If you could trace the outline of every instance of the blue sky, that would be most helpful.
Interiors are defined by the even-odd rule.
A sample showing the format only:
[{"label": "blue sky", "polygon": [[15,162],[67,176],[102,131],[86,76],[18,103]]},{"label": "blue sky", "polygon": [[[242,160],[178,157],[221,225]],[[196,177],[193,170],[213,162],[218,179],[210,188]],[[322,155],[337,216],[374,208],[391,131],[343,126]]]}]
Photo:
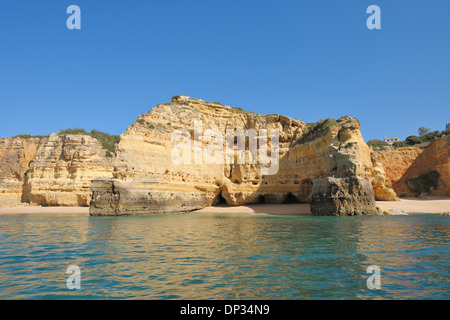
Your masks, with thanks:
[{"label": "blue sky", "polygon": [[[42,135],[71,127],[100,130],[120,135],[140,114],[145,113],[158,103],[168,101],[172,96],[180,93],[265,114],[278,113],[310,122],[347,115],[356,117],[361,121],[363,137],[367,140],[386,136],[404,138],[417,132],[418,127],[423,126],[442,131],[450,119],[450,0],[417,1],[373,0],[248,1],[244,0],[172,1],[44,0],[40,1],[4,0],[0,2],[0,138],[24,133]],[[366,8],[373,3],[381,8],[382,30],[368,30]],[[67,30],[67,6],[77,4],[82,12],[81,30]]]}]

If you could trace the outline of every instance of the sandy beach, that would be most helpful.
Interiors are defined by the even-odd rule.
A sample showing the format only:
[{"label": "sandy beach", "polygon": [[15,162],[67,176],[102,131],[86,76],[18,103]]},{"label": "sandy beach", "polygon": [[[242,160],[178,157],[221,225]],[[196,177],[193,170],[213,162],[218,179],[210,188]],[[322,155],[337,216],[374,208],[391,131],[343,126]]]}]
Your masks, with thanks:
[{"label": "sandy beach", "polygon": [[311,215],[310,206],[309,204],[252,204],[254,205],[230,206],[223,205],[219,206],[207,207],[203,209],[194,211],[194,212],[205,213],[253,213],[268,214],[291,215]]},{"label": "sandy beach", "polygon": [[[194,211],[198,213],[254,213],[267,214],[290,215],[310,215],[311,213],[309,204],[256,204],[252,205],[232,206],[223,205],[210,207]],[[419,213],[441,213],[450,211],[450,197],[425,197],[421,199],[409,198],[403,198],[399,201],[377,201],[377,205],[384,211]],[[79,216],[89,216],[89,207],[50,207],[28,206],[5,208],[0,209],[0,215],[15,214],[59,214]]]},{"label": "sandy beach", "polygon": [[[377,201],[378,207],[384,211],[404,212],[415,213],[440,213],[450,211],[450,197],[430,197],[432,196],[420,199],[412,198],[403,198],[399,201]],[[232,207],[226,206],[222,206],[208,207],[195,212],[212,213],[255,213],[278,214],[301,215],[307,215],[311,214],[310,208],[309,204],[284,204],[280,205],[262,204],[256,205],[248,205]]]},{"label": "sandy beach", "polygon": [[396,211],[406,212],[413,213],[437,213],[450,212],[450,197],[444,197],[430,196],[419,199],[413,198],[403,198],[399,201],[377,201],[378,207],[383,210]]}]

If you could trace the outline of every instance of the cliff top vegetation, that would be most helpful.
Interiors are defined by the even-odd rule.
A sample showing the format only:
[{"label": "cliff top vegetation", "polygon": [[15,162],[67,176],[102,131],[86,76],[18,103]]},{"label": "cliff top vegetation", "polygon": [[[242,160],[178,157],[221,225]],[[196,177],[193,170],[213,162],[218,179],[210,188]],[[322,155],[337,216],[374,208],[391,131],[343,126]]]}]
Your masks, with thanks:
[{"label": "cliff top vegetation", "polygon": [[85,129],[75,128],[70,128],[68,129],[62,129],[58,131],[58,135],[76,134],[81,135],[87,135],[92,137],[96,139],[101,143],[103,148],[107,150],[107,156],[110,157],[116,152],[116,148],[120,140],[120,135],[113,135],[93,129],[89,133]]}]

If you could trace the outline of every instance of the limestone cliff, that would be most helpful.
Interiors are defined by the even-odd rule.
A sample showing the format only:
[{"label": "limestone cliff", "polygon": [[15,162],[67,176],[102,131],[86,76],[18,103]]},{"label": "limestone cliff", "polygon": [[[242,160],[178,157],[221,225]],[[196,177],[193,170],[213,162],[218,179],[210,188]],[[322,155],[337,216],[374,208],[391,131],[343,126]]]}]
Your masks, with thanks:
[{"label": "limestone cliff", "polygon": [[25,174],[29,168],[29,163],[34,159],[40,140],[39,138],[4,138],[0,140],[0,207],[14,206],[24,201],[23,193],[25,186]]},{"label": "limestone cliff", "polygon": [[450,196],[450,172],[449,168],[450,140],[450,136],[447,135],[435,141],[430,145],[424,148],[416,147],[405,147],[375,152],[375,155],[382,166],[386,174],[386,184],[392,187],[398,196],[409,196],[416,197],[421,195]]},{"label": "limestone cliff", "polygon": [[63,135],[51,134],[50,136],[35,138],[18,138],[0,139],[0,205],[7,206],[15,206],[25,203],[48,206],[88,206],[91,198],[90,184],[92,179],[98,177],[112,178],[112,160],[106,157],[106,152],[99,141],[89,136],[83,135]]},{"label": "limestone cliff", "polygon": [[378,159],[376,154],[372,153],[371,155],[372,163],[372,184],[375,195],[375,199],[381,201],[399,201],[397,195],[390,185],[386,181],[387,177],[382,163]]},{"label": "limestone cliff", "polygon": [[[173,98],[172,102],[160,104],[142,116],[122,134],[115,159],[109,158],[99,141],[88,135],[68,134],[39,137],[0,139],[0,205],[9,206],[24,203],[52,206],[87,206],[90,202],[92,215],[118,215],[186,212],[221,202],[233,205],[261,203],[311,202],[313,213],[334,215],[376,213],[373,195],[379,200],[396,200],[395,194],[388,186],[392,181],[392,170],[382,165],[386,155],[371,154],[359,131],[360,125],[356,119],[346,116],[337,120],[325,119],[315,123],[307,124],[299,120],[275,114],[264,115],[180,95]],[[179,147],[181,142],[189,148]]]},{"label": "limestone cliff", "polygon": [[392,148],[388,150],[375,152],[374,154],[378,161],[382,166],[385,173],[385,184],[393,187],[401,178],[421,153],[422,153],[423,149],[416,147],[403,147],[396,149]]},{"label": "limestone cliff", "polygon": [[424,195],[445,196],[450,196],[450,136],[448,135],[435,141],[421,152],[397,182],[394,183],[393,188],[399,195],[416,196]]},{"label": "limestone cliff", "polygon": [[[301,121],[278,115],[262,115],[223,105],[183,96],[175,96],[171,103],[159,104],[153,110],[142,116],[123,133],[118,147],[113,179],[96,179],[92,185],[93,194],[90,210],[91,215],[124,215],[186,212],[221,202],[233,205],[263,202],[272,203],[297,202],[310,202],[313,191],[313,180],[328,177],[344,178],[355,177],[365,180],[372,179],[372,164],[368,147],[361,137],[358,120],[345,116],[338,120],[327,119],[308,125]],[[240,142],[245,146],[244,161],[239,164],[239,139],[231,135],[232,157],[227,153],[230,149],[227,140],[229,130],[242,130],[248,135]],[[258,151],[252,148],[252,141],[258,141]],[[367,191],[367,196],[374,198],[371,186]],[[183,140],[189,148],[177,148]],[[205,151],[214,156],[207,161]],[[267,152],[259,152],[265,144]],[[278,129],[278,139],[272,140],[276,133]],[[178,158],[184,161],[173,161]]]}]

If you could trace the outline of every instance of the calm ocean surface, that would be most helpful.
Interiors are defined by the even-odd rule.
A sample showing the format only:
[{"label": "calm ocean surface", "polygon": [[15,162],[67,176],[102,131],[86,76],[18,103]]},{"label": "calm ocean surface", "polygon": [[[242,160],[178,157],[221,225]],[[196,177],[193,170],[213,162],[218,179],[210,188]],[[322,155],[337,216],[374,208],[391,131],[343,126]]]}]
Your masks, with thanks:
[{"label": "calm ocean surface", "polygon": [[[185,215],[133,217],[96,217],[12,215],[0,215],[0,299],[450,299],[450,227],[450,217],[427,214],[413,214],[406,216],[329,217],[191,213]],[[71,265],[78,265],[81,270],[81,290],[70,290],[66,288],[67,268]],[[366,270],[369,265],[378,265],[381,269],[381,290],[368,290],[366,283],[368,276]]]}]

